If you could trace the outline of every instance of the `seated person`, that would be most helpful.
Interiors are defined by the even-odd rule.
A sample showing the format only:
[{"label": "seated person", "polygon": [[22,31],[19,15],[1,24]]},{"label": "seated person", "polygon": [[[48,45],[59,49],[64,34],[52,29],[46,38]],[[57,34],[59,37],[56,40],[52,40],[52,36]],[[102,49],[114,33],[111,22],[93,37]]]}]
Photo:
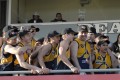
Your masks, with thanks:
[{"label": "seated person", "polygon": [[34,15],[33,13],[33,18],[28,21],[28,23],[42,23],[43,22],[41,18],[40,20],[40,16],[36,13]]},{"label": "seated person", "polygon": [[57,13],[56,16],[56,18],[50,22],[65,22],[67,21],[62,19],[62,14],[61,13]]}]

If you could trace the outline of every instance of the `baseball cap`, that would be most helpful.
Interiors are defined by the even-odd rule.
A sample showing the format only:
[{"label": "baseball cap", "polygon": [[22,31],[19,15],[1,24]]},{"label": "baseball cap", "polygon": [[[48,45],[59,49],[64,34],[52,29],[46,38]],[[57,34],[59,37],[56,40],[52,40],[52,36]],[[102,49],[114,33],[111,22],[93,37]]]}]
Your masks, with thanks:
[{"label": "baseball cap", "polygon": [[96,34],[96,29],[94,27],[90,27],[89,32],[89,33],[93,33]]},{"label": "baseball cap", "polygon": [[20,38],[24,36],[30,32],[28,30],[24,30],[19,32],[19,36]]},{"label": "baseball cap", "polygon": [[12,26],[8,25],[9,26],[5,26],[2,31],[2,32],[6,32],[12,29],[16,32],[19,32],[18,28],[16,26]]},{"label": "baseball cap", "polygon": [[6,38],[13,39],[17,37],[18,32],[15,32],[14,30],[10,30],[6,32],[5,37]]},{"label": "baseball cap", "polygon": [[101,41],[100,41],[96,44],[99,46],[100,46],[105,43],[109,44],[111,42],[108,40],[103,40]]},{"label": "baseball cap", "polygon": [[68,34],[73,33],[71,34],[77,35],[78,33],[73,30],[71,29],[73,28],[65,28],[64,32],[62,33],[64,34]]},{"label": "baseball cap", "polygon": [[56,36],[61,36],[61,34],[56,31],[53,31],[49,33],[47,37],[50,38]]},{"label": "baseball cap", "polygon": [[35,27],[35,26],[32,25],[29,30],[31,31],[29,32],[33,32],[34,30],[32,29],[35,29],[37,33],[38,31],[39,33],[40,29]]},{"label": "baseball cap", "polygon": [[78,31],[84,32],[88,32],[88,29],[86,25],[82,25],[78,27]]}]

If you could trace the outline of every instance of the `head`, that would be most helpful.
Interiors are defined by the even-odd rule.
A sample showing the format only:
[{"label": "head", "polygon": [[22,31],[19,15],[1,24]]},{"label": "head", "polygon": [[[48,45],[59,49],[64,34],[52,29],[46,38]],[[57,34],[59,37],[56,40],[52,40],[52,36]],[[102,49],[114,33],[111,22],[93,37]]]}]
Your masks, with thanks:
[{"label": "head", "polygon": [[85,41],[87,40],[88,29],[86,25],[82,25],[78,27],[78,38],[80,38],[80,40]]},{"label": "head", "polygon": [[15,32],[19,32],[18,28],[15,26],[11,26],[9,25],[4,27],[2,32],[3,34],[3,38],[5,38],[5,34],[10,30],[13,30]]},{"label": "head", "polygon": [[97,44],[98,48],[99,51],[103,53],[106,53],[108,48],[108,44],[111,43],[107,40],[103,41],[105,40],[101,41],[100,40]]},{"label": "head", "polygon": [[75,35],[79,34],[73,30],[71,29],[73,28],[66,28],[63,33],[63,37],[62,35],[63,39],[69,39],[70,41],[74,41],[73,40],[75,36]]},{"label": "head", "polygon": [[48,38],[50,42],[55,42],[57,44],[60,42],[61,34],[56,31],[53,31],[48,34]]},{"label": "head", "polygon": [[15,30],[10,30],[6,32],[5,37],[8,45],[9,44],[13,45],[17,44],[17,34],[19,33],[15,32],[13,31]]},{"label": "head", "polygon": [[94,41],[95,40],[96,30],[94,27],[90,27],[89,31],[87,36],[88,40]]},{"label": "head", "polygon": [[119,35],[118,33],[117,40],[117,41],[115,42],[120,43],[120,33]]},{"label": "head", "polygon": [[33,17],[34,20],[38,20],[39,18],[39,14],[38,13],[34,13],[33,16]]},{"label": "head", "polygon": [[22,42],[30,43],[31,41],[31,36],[29,32],[30,31],[24,30],[20,32],[19,33],[19,37]]},{"label": "head", "polygon": [[37,46],[43,45],[44,39],[43,37],[37,40]]},{"label": "head", "polygon": [[62,14],[61,13],[57,13],[56,16],[56,17],[57,20],[61,20],[62,18]]},{"label": "head", "polygon": [[34,37],[37,31],[38,33],[40,31],[40,29],[35,27],[35,26],[32,25],[29,30],[31,34],[31,37]]}]

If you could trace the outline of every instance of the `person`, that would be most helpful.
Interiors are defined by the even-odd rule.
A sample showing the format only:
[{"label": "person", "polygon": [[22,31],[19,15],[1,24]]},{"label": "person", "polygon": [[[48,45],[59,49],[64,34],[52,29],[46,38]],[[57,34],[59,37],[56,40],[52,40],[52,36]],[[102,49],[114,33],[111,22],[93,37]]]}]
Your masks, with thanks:
[{"label": "person", "polygon": [[43,45],[41,50],[38,56],[39,63],[43,70],[44,69],[46,68],[54,70],[56,68],[57,62],[56,57],[57,59],[57,47],[59,43],[61,35],[61,34],[56,31],[53,31],[49,33],[48,36],[49,42],[48,43]]},{"label": "person", "polygon": [[86,25],[82,25],[78,27],[78,37],[75,39],[74,40],[71,44],[71,48],[70,46],[71,52],[71,57],[72,61],[75,66],[76,67],[80,70],[81,69],[87,69],[91,68],[92,64],[90,59],[91,49],[90,45],[87,41],[86,42],[87,38],[88,29]]},{"label": "person", "polygon": [[[119,65],[120,63],[120,34],[118,34],[117,39],[112,45],[112,48],[111,48],[114,53],[115,56],[118,61]],[[120,65],[117,66],[120,67]]]},{"label": "person", "polygon": [[21,31],[20,31],[18,35],[21,41],[22,42],[18,43],[19,48],[20,46],[18,53],[15,54],[16,58],[14,62],[14,67],[15,65],[14,69],[15,71],[26,70],[30,70],[34,73],[44,74],[43,73],[45,72],[46,74],[45,70],[42,69],[38,67],[31,65],[28,63],[29,55],[31,54],[32,50],[32,49],[29,43],[31,42],[31,39],[29,31],[25,30]]},{"label": "person", "polygon": [[[30,32],[31,41],[30,44],[33,50],[33,51],[38,47],[40,47],[40,45],[37,45],[37,42],[34,37],[36,34],[36,33],[40,31],[40,29],[35,27],[35,26],[32,25],[29,30]],[[39,50],[37,51],[36,52],[31,54],[29,57],[29,59],[32,61],[29,61],[29,63],[37,66],[38,64],[37,57],[37,53],[38,55]]]},{"label": "person", "polygon": [[28,23],[43,23],[43,21],[38,14],[39,13],[35,13],[34,15],[33,13],[33,18],[28,21]]},{"label": "person", "polygon": [[[115,58],[113,60],[112,56],[114,56],[111,52],[108,46],[109,42],[108,40],[101,40],[103,41],[99,41],[97,44],[98,48],[98,53],[97,51],[94,55],[93,53],[92,55],[93,69],[109,69],[117,67],[117,64]],[[111,72],[95,72],[95,74],[109,74],[113,72]]]},{"label": "person", "polygon": [[14,69],[14,60],[15,58],[14,53],[15,55],[18,51],[18,47],[16,47],[17,45],[16,39],[17,35],[18,34],[13,31],[15,30],[11,30],[7,31],[5,35],[6,41],[3,48],[3,53],[0,54],[2,54],[1,63],[1,68],[0,66],[2,72],[3,71],[13,71]]},{"label": "person", "polygon": [[118,34],[117,39],[113,44],[112,47],[112,51],[116,54],[116,58],[120,53],[120,34]]},{"label": "person", "polygon": [[56,16],[57,17],[53,20],[50,21],[52,22],[66,22],[66,20],[63,20],[62,15],[61,13],[57,13]]},{"label": "person", "polygon": [[92,52],[90,53],[94,53],[94,52],[96,49],[96,44],[95,40],[96,36],[97,32],[96,34],[96,29],[94,27],[90,27],[87,35],[87,40],[90,45],[91,49]]},{"label": "person", "polygon": [[42,46],[44,42],[44,37],[40,38],[39,38],[36,43],[36,46]]},{"label": "person", "polygon": [[78,68],[77,68],[72,64],[70,59],[71,59],[70,47],[72,40],[73,42],[74,36],[75,35],[77,35],[77,32],[73,31],[72,28],[65,28],[65,29],[62,36],[63,38],[63,39],[60,43],[58,50],[57,66],[56,69],[58,70],[65,69],[69,69],[74,73],[78,73],[79,72]]},{"label": "person", "polygon": [[9,37],[7,36],[10,32],[11,34],[10,30],[15,33],[17,33],[19,31],[17,27],[16,26],[12,26],[8,25],[9,26],[5,26],[2,31],[3,35],[2,33],[2,37],[0,37],[0,60],[1,60],[3,56],[2,52],[3,54],[2,50],[3,51],[5,50],[3,49],[5,44],[6,44],[7,41]]}]

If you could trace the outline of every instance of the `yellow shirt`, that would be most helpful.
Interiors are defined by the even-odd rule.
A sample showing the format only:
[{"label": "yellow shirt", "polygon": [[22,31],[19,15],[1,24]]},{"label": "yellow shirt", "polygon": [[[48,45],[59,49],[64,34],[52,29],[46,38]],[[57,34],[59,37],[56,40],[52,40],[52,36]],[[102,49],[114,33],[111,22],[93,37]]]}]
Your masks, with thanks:
[{"label": "yellow shirt", "polygon": [[76,38],[75,40],[78,44],[78,51],[77,56],[78,58],[82,57],[85,58],[89,58],[89,55],[91,52],[90,44],[87,42],[81,41],[80,39]]},{"label": "yellow shirt", "polygon": [[[27,59],[28,61],[29,56],[26,52],[25,52],[23,56],[26,63]],[[15,65],[19,64],[19,63],[17,59],[15,59],[14,63]],[[18,46],[24,47],[25,46],[21,43],[18,43]]]},{"label": "yellow shirt", "polygon": [[36,40],[33,38],[31,41],[30,46],[31,44],[32,48],[36,47]]},{"label": "yellow shirt", "polygon": [[51,43],[51,49],[49,53],[49,54],[44,56],[44,62],[49,62],[54,60],[57,56],[57,50],[58,48],[57,47],[53,47]]},{"label": "yellow shirt", "polygon": [[[70,59],[70,48],[68,48],[65,54],[68,59]],[[57,63],[58,65],[61,60],[61,58],[59,56],[59,46],[58,48],[58,55],[57,59]]]},{"label": "yellow shirt", "polygon": [[95,56],[95,60],[93,62],[93,68],[96,69],[105,69],[113,67],[112,66],[111,58],[109,54],[107,52],[104,58],[100,53],[96,52],[98,53],[94,54]]}]

